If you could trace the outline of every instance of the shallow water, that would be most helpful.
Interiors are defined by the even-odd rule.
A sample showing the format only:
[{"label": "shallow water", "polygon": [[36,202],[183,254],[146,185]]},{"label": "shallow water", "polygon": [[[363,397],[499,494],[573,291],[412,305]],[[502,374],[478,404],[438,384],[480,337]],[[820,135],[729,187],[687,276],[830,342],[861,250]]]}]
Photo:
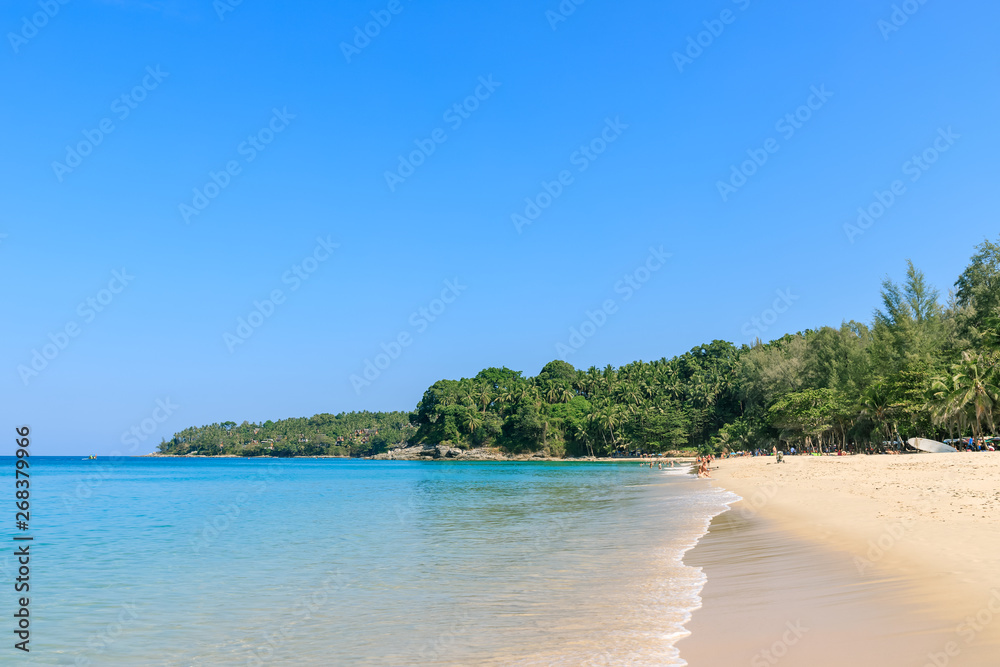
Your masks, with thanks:
[{"label": "shallow water", "polygon": [[[33,459],[32,664],[259,665],[466,665],[470,664],[681,665],[674,646],[705,582],[700,570],[681,564],[681,557],[733,497],[677,470],[659,471],[624,463],[513,463],[381,462],[353,460],[129,459],[123,460]],[[5,580],[11,580],[11,561],[0,560]]]}]

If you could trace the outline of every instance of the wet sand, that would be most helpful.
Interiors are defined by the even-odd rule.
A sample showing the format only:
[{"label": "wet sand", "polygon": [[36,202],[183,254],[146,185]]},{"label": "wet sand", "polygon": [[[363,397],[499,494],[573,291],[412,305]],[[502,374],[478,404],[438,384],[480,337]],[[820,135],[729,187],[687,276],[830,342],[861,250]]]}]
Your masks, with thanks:
[{"label": "wet sand", "polygon": [[683,658],[693,667],[756,665],[951,666],[1000,666],[1000,454],[972,454],[856,457],[790,457],[780,467],[770,458],[724,459],[713,473],[714,483],[745,498],[714,520],[707,536],[684,558],[687,564],[702,567],[709,580],[702,593],[703,603],[687,626],[693,635],[677,644]]}]

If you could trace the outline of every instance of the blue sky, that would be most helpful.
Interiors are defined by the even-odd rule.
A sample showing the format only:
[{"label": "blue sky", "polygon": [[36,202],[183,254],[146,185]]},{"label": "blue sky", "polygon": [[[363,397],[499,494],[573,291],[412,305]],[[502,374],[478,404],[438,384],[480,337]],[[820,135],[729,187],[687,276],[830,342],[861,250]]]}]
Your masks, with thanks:
[{"label": "blue sky", "polygon": [[[413,0],[324,3],[209,0],[10,0],[0,10],[4,90],[0,259],[8,316],[2,334],[4,422],[34,427],[36,454],[146,453],[183,426],[355,410],[412,409],[432,381],[473,375],[485,366],[504,365],[532,374],[561,353],[578,368],[669,357],[716,338],[740,343],[849,319],[869,320],[884,275],[900,278],[910,257],[945,294],[979,242],[997,236],[998,64],[994,30],[1000,11],[996,3],[884,2],[563,2],[453,3]],[[896,182],[900,193],[867,229],[844,229]],[[121,435],[136,426],[145,437],[137,448],[125,448]],[[752,174],[724,193],[734,167]],[[926,152],[933,164],[906,163]],[[781,312],[766,316],[782,292]]]}]

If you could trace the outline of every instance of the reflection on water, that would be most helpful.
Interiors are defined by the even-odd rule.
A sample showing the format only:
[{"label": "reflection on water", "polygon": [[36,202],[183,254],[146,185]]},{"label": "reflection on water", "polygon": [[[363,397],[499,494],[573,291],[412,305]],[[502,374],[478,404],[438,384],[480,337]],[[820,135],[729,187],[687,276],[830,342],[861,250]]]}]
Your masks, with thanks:
[{"label": "reflection on water", "polygon": [[[453,665],[484,664],[547,665],[679,665],[674,647],[704,580],[699,570],[682,564],[681,557],[731,497],[677,471],[652,471],[633,464],[390,462],[311,460],[145,460],[121,462],[83,503],[59,505],[58,496],[72,489],[86,470],[76,461],[50,460],[44,464],[48,486],[37,502],[56,509],[46,519],[45,591],[37,600],[38,657],[59,656],[49,664],[72,664],[79,658],[98,664],[230,665],[262,664]],[[123,604],[134,604],[135,613],[112,641],[92,640],[117,620]]]}]

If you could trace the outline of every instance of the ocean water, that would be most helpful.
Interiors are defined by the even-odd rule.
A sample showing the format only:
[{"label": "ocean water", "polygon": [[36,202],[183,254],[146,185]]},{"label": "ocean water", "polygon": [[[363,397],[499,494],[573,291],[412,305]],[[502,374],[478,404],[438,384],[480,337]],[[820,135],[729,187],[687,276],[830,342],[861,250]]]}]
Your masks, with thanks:
[{"label": "ocean water", "polygon": [[[678,469],[657,471],[631,463],[504,463],[404,462],[322,459],[96,459],[32,458],[31,664],[74,665],[681,665],[675,646],[705,580],[700,570],[683,565],[681,557],[703,535],[711,518],[735,498]],[[11,546],[0,555],[0,569],[6,582],[15,577]],[[6,585],[5,608],[13,609],[14,595]]]}]

